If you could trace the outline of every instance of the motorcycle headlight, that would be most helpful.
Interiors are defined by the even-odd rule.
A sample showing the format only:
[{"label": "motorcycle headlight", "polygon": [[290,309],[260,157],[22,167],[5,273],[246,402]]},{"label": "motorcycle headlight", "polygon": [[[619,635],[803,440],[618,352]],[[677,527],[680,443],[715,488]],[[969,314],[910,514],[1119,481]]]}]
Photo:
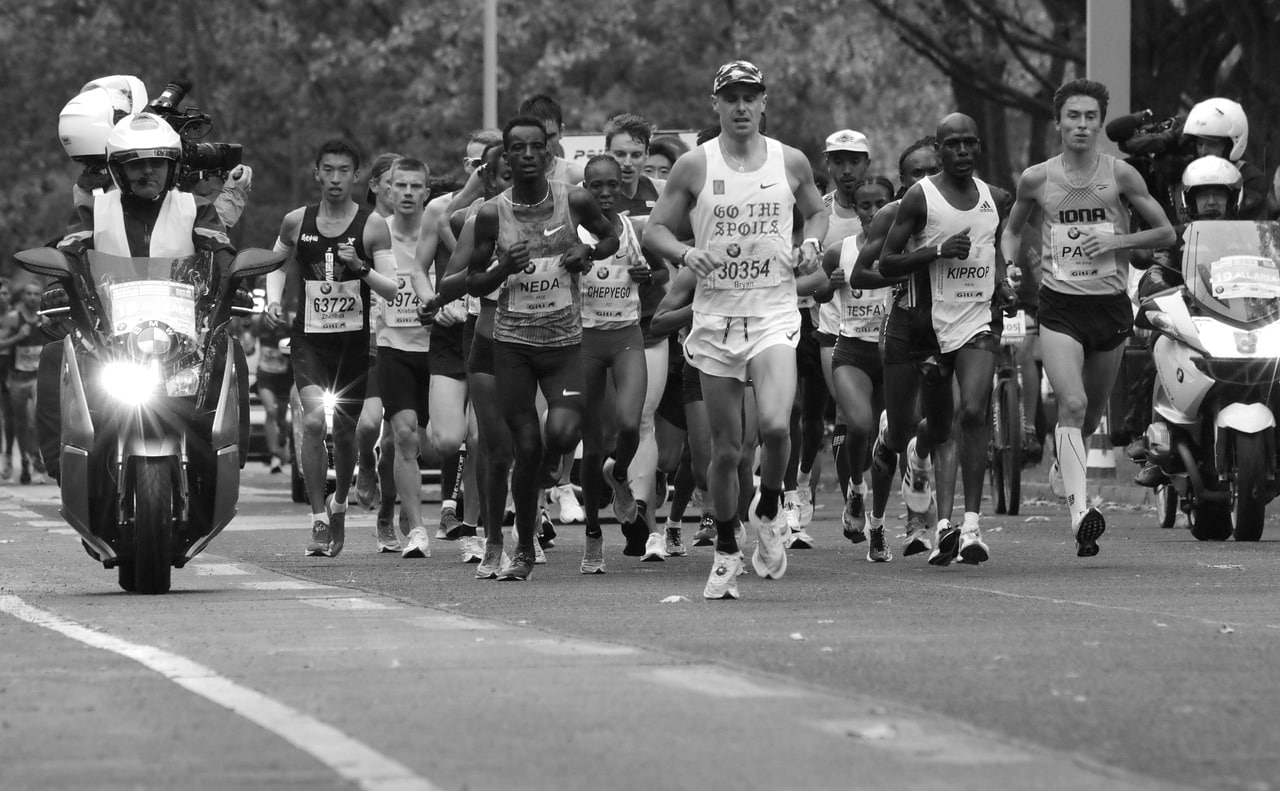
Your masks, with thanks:
[{"label": "motorcycle headlight", "polygon": [[200,366],[194,366],[177,371],[165,380],[165,389],[167,394],[174,397],[195,395],[199,387],[200,375]]},{"label": "motorcycle headlight", "polygon": [[142,405],[155,396],[163,380],[158,361],[143,363],[128,361],[115,361],[105,365],[102,371],[102,383],[106,392],[119,401],[128,405]]}]

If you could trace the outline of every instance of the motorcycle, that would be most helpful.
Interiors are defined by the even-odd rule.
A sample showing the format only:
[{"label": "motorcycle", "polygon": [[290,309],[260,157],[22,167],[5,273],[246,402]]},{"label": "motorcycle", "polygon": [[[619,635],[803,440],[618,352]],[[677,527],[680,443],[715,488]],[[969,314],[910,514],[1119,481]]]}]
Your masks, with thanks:
[{"label": "motorcycle", "polygon": [[1153,351],[1157,371],[1153,402],[1153,421],[1146,434],[1147,460],[1156,464],[1167,479],[1165,496],[1176,495],[1195,539],[1257,541],[1262,536],[1266,506],[1278,494],[1276,428],[1280,375],[1280,222],[1201,221],[1191,223],[1184,232],[1181,277],[1185,285],[1155,293],[1142,301],[1135,323],[1158,334]]},{"label": "motorcycle", "polygon": [[248,381],[230,345],[238,342],[228,329],[232,314],[253,311],[232,305],[238,282],[278,269],[285,255],[255,248],[242,251],[219,273],[206,255],[181,258],[127,258],[91,251],[73,256],[51,247],[17,252],[18,263],[32,273],[55,279],[70,297],[57,318],[71,331],[61,340],[61,516],[77,531],[88,554],[107,568],[117,568],[119,586],[129,592],[157,594],[169,591],[172,568],[181,568],[203,550],[236,515],[241,464],[241,395]]}]

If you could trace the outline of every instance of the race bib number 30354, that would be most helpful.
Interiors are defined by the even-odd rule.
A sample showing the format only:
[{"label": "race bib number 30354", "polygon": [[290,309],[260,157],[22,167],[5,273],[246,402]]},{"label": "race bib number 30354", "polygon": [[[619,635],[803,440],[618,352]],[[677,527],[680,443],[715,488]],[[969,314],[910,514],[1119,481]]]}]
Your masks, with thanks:
[{"label": "race bib number 30354", "polygon": [[784,275],[790,266],[790,259],[783,254],[783,246],[772,240],[756,240],[744,242],[713,242],[710,246],[711,250],[720,255],[723,262],[719,268],[706,278],[707,287],[716,290],[746,290],[777,287],[784,282]]}]

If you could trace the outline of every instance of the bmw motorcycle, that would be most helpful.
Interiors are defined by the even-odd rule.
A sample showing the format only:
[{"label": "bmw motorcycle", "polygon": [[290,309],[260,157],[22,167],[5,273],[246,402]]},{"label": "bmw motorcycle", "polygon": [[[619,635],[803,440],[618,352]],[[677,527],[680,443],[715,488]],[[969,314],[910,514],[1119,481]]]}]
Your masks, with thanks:
[{"label": "bmw motorcycle", "polygon": [[1190,224],[1183,235],[1182,286],[1154,294],[1142,302],[1135,323],[1158,334],[1153,350],[1157,371],[1153,402],[1153,422],[1147,432],[1147,459],[1157,465],[1168,480],[1163,496],[1176,501],[1187,514],[1192,535],[1199,540],[1258,541],[1263,531],[1266,506],[1277,494],[1276,416],[1280,394],[1280,222],[1202,221]]},{"label": "bmw motorcycle", "polygon": [[155,595],[169,591],[172,568],[181,568],[204,549],[236,514],[242,454],[240,400],[248,372],[238,368],[229,325],[233,312],[248,313],[252,308],[232,308],[238,282],[278,269],[285,255],[255,248],[240,252],[224,271],[216,271],[208,255],[179,258],[127,258],[91,251],[75,256],[48,247],[19,252],[16,258],[27,271],[56,280],[70,298],[55,318],[70,330],[61,341],[61,516],[77,531],[90,557],[117,571],[121,589]]}]

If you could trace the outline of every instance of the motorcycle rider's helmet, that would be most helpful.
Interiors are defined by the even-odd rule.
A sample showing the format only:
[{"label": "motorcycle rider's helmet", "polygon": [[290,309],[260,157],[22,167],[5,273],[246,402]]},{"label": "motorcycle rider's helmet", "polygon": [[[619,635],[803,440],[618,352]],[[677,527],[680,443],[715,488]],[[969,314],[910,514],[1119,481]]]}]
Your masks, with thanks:
[{"label": "motorcycle rider's helmet", "polygon": [[1226,209],[1227,216],[1223,219],[1233,219],[1241,203],[1243,179],[1241,173],[1232,163],[1223,158],[1214,156],[1205,156],[1192,161],[1183,172],[1181,193],[1184,209],[1191,219],[1198,219],[1194,196],[1195,190],[1210,187],[1224,187],[1230,194]]},{"label": "motorcycle rider's helmet", "polygon": [[1183,136],[1225,139],[1229,144],[1223,156],[1232,162],[1238,162],[1242,159],[1248,140],[1248,124],[1247,117],[1241,105],[1231,100],[1223,98],[1211,98],[1196,104],[1189,113],[1183,128]]},{"label": "motorcycle rider's helmet", "polygon": [[59,113],[58,134],[65,151],[74,161],[104,160],[106,152],[106,141],[116,122],[126,114],[115,109],[115,104],[110,92],[103,88],[92,88],[72,98]]},{"label": "motorcycle rider's helmet", "polygon": [[139,78],[131,75],[111,75],[94,79],[85,84],[81,89],[81,93],[97,88],[105,89],[111,94],[114,106],[123,115],[140,112],[146,108],[149,102],[148,94],[144,84]]},{"label": "motorcycle rider's helmet", "polygon": [[113,181],[123,195],[132,195],[129,184],[123,170],[124,163],[138,159],[161,158],[169,160],[171,165],[161,196],[171,190],[177,182],[182,158],[182,142],[178,133],[161,117],[153,113],[143,112],[126,116],[115,125],[108,137],[106,144],[107,166]]}]

